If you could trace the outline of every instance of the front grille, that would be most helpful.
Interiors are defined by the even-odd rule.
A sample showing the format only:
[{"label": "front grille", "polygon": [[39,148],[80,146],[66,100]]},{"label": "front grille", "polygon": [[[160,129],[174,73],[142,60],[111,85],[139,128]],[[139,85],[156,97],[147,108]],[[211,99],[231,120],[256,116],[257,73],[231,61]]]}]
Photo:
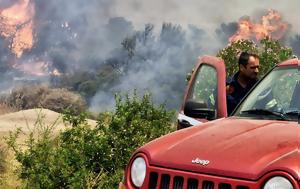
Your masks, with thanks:
[{"label": "front grille", "polygon": [[163,174],[161,178],[161,182],[160,189],[169,189],[170,181],[170,176],[165,174]]},{"label": "front grille", "polygon": [[158,174],[153,172],[150,174],[149,187],[149,189],[156,189],[158,180]]},{"label": "front grille", "polygon": [[216,183],[213,181],[208,180],[204,180],[197,178],[186,178],[182,176],[172,176],[168,174],[163,174],[159,175],[159,174],[155,172],[151,172],[150,174],[149,183],[149,189],[251,189],[247,186],[241,186],[243,185],[233,186],[228,183],[224,183],[220,182]]},{"label": "front grille", "polygon": [[197,179],[188,179],[188,189],[198,189],[198,187],[199,183]]},{"label": "front grille", "polygon": [[175,176],[174,179],[173,184],[173,188],[176,189],[183,189],[184,180],[183,177]]},{"label": "front grille", "polygon": [[214,189],[214,183],[210,181],[204,181],[203,183],[203,187],[201,188],[206,189]]},{"label": "front grille", "polygon": [[219,185],[219,189],[231,189],[232,188],[230,184],[222,183],[220,184]]}]

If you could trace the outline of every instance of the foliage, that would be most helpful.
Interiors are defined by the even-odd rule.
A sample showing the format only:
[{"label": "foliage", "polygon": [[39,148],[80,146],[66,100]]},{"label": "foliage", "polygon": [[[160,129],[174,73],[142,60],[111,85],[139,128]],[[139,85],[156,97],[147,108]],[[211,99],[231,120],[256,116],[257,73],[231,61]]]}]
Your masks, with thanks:
[{"label": "foliage", "polygon": [[238,56],[240,52],[246,51],[252,53],[258,54],[258,48],[254,42],[253,41],[245,40],[239,40],[239,41],[231,43],[230,45],[218,52],[217,56],[223,59],[226,65],[226,70],[228,75],[232,75],[234,73],[238,71]]},{"label": "foliage", "polygon": [[174,25],[171,23],[163,23],[160,35],[160,39],[162,42],[167,44],[167,47],[174,46],[178,46],[182,44],[184,40],[184,33],[180,25]]},{"label": "foliage", "polygon": [[197,102],[204,102],[211,107],[208,108],[211,108],[215,106],[216,96],[216,90],[215,86],[217,86],[217,77],[216,72],[212,67],[203,65],[199,72],[201,73],[198,73],[196,78],[195,79],[190,98]]},{"label": "foliage", "polygon": [[288,59],[293,58],[293,53],[292,49],[284,46],[279,43],[279,41],[272,40],[268,38],[261,40],[262,49],[260,51],[260,55],[259,53],[260,59],[260,64],[262,65],[260,70],[263,74],[267,72],[271,68],[277,64],[283,61]]},{"label": "foliage", "polygon": [[4,145],[1,144],[0,147],[0,178],[1,176],[1,175],[7,171],[7,157],[8,153]]},{"label": "foliage", "polygon": [[16,155],[16,159],[21,163],[21,171],[20,176],[24,181],[24,188],[117,188],[119,182],[122,178],[124,168],[130,157],[136,148],[153,139],[172,131],[172,123],[174,116],[174,112],[166,111],[164,105],[154,106],[150,95],[146,94],[141,98],[135,94],[131,97],[124,95],[126,97],[116,96],[116,108],[115,112],[111,112],[101,113],[98,118],[98,123],[96,127],[92,127],[88,125],[85,118],[86,114],[76,114],[72,111],[66,111],[62,118],[71,124],[67,129],[55,136],[53,132],[54,125],[44,127],[42,119],[36,123],[42,123],[38,126],[45,128],[36,134],[32,132],[26,142],[26,149],[23,148],[16,142],[21,130],[11,134],[8,140],[8,144],[14,151]]},{"label": "foliage", "polygon": [[107,141],[110,146],[111,154],[112,161],[113,165],[106,167],[111,171],[116,171],[117,168],[124,167],[129,159],[132,152],[138,147],[145,143],[171,131],[172,119],[174,115],[173,111],[166,111],[164,105],[161,105],[157,107],[154,106],[150,99],[150,95],[147,94],[143,96],[141,100],[140,100],[135,93],[131,99],[127,94],[123,100],[120,96],[116,96],[116,112],[112,114],[108,123],[103,120],[107,119],[106,116],[100,116],[98,128],[107,136]]},{"label": "foliage", "polygon": [[16,112],[17,110],[17,109],[9,105],[5,102],[5,99],[1,99],[0,97],[0,115],[6,114],[9,113]]},{"label": "foliage", "polygon": [[[88,71],[84,70],[79,70],[72,74],[64,75],[58,78],[56,78],[57,82],[55,86],[63,88],[69,88],[70,90],[78,92],[88,102],[96,93],[100,89],[104,91],[107,91],[113,86],[120,82],[119,81],[120,74],[116,68],[119,63],[118,60],[110,59],[105,62],[106,63],[98,67],[92,69]],[[54,85],[54,82],[51,83]]]},{"label": "foliage", "polygon": [[86,103],[84,99],[78,94],[74,92],[68,91],[67,89],[59,88],[50,88],[46,86],[38,85],[31,85],[27,86],[22,86],[24,87],[14,89],[9,96],[5,99],[5,102],[8,106],[13,107],[18,110],[21,110],[35,108],[44,108],[52,110],[58,112],[62,113],[66,108],[74,109],[78,113],[86,110]]},{"label": "foliage", "polygon": [[274,66],[279,63],[292,57],[293,53],[291,48],[285,47],[281,45],[279,41],[273,40],[270,38],[266,38],[261,40],[259,46],[252,41],[246,40],[239,40],[230,44],[225,48],[218,52],[217,56],[223,59],[226,65],[227,75],[229,76],[233,74],[238,71],[238,56],[240,52],[245,51],[257,54],[260,58],[260,75],[264,74]]},{"label": "foliage", "polygon": [[128,57],[131,58],[134,56],[134,52],[136,45],[136,37],[134,36],[132,37],[127,37],[121,42],[123,43],[121,43],[124,49],[124,50],[128,52]]},{"label": "foliage", "polygon": [[80,115],[76,114],[76,112],[74,110],[70,109],[66,109],[64,112],[63,120],[64,122],[68,122],[72,127],[76,127],[77,125],[86,124],[87,124],[87,120],[86,120],[88,113],[84,112],[79,114]]}]

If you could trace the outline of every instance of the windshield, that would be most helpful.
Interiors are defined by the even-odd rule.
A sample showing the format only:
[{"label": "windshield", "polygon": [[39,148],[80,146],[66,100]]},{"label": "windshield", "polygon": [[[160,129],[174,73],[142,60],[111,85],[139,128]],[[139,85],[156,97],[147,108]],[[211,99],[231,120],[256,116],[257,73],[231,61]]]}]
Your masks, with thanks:
[{"label": "windshield", "polygon": [[234,116],[247,117],[251,117],[263,119],[293,120],[298,121],[298,116],[300,105],[300,70],[296,67],[291,67],[287,68],[277,67],[271,72],[263,79],[240,105],[236,111],[235,110]]}]

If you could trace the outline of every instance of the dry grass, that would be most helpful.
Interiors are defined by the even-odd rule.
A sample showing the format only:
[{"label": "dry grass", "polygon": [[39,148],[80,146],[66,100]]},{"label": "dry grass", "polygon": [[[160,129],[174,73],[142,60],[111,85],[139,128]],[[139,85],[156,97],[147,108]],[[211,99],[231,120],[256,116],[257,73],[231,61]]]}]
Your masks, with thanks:
[{"label": "dry grass", "polygon": [[5,102],[1,102],[0,105],[0,115],[6,114],[9,113],[16,112],[17,110],[17,109],[10,106],[6,103]]},{"label": "dry grass", "polygon": [[14,107],[18,110],[23,110],[35,108],[43,108],[52,110],[58,112],[62,113],[66,109],[72,109],[78,111],[78,113],[87,110],[87,106],[85,100],[78,93],[70,91],[66,89],[62,88],[51,88],[47,86],[41,85],[30,85],[28,86],[22,86],[24,87],[14,89],[10,94],[5,97],[4,96],[2,101],[9,105],[9,106]]},{"label": "dry grass", "polygon": [[[46,86],[27,86],[15,90],[9,95],[5,97],[0,97],[0,188],[11,189],[22,188],[22,182],[18,177],[18,171],[20,164],[16,161],[14,153],[8,147],[4,138],[9,136],[9,132],[14,132],[17,128],[21,128],[23,132],[22,132],[17,141],[22,144],[28,139],[28,134],[32,132],[35,133],[33,137],[38,136],[38,130],[40,125],[49,126],[55,124],[55,128],[53,128],[56,134],[67,127],[63,122],[61,116],[58,112],[62,112],[67,108],[75,109],[80,112],[86,110],[86,104],[84,100],[80,95],[64,89],[52,89]],[[96,121],[88,120],[88,123],[92,126],[96,126]],[[38,123],[38,121],[42,121],[44,123]],[[38,109],[42,107],[47,109]]]},{"label": "dry grass", "polygon": [[[0,115],[0,188],[10,189],[17,188],[22,188],[22,183],[18,176],[18,169],[20,165],[16,160],[13,152],[8,149],[6,142],[4,138],[9,136],[10,131],[16,131],[17,128],[21,128],[23,132],[22,131],[17,140],[18,144],[24,144],[25,140],[28,139],[28,134],[32,132],[37,133],[42,129],[44,129],[40,127],[49,127],[53,126],[53,132],[58,133],[67,127],[62,120],[61,114],[50,110],[44,109],[30,109],[16,112],[6,111],[2,111],[8,113]],[[88,120],[89,125],[94,126],[97,124],[95,120]]]},{"label": "dry grass", "polygon": [[[3,145],[2,147],[1,145],[1,155],[3,155],[4,159],[3,158],[5,165],[5,170],[1,172],[0,173],[0,188],[11,189],[21,188],[22,183],[20,179],[19,179],[16,171],[18,168],[19,164],[16,160],[13,152]],[[3,139],[0,141],[2,145],[3,144],[5,143],[4,139]]]},{"label": "dry grass", "polygon": [[[4,139],[5,136],[6,138],[9,134],[9,131],[2,131],[4,132],[0,132],[0,188],[11,189],[13,189],[20,188],[21,184],[21,182],[18,177],[18,176],[15,171],[18,165],[18,163],[15,159],[14,153],[10,150],[8,148]],[[10,114],[16,112],[18,108],[14,108],[10,106],[4,102],[0,102],[0,117],[4,115]]]}]

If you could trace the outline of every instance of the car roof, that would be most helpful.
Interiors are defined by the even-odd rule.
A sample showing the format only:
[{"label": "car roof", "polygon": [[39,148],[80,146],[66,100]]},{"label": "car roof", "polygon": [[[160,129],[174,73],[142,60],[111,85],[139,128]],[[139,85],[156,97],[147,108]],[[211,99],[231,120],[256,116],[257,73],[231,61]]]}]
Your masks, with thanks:
[{"label": "car roof", "polygon": [[287,60],[277,65],[279,67],[292,66],[296,66],[300,67],[300,60],[297,58],[293,59]]}]

